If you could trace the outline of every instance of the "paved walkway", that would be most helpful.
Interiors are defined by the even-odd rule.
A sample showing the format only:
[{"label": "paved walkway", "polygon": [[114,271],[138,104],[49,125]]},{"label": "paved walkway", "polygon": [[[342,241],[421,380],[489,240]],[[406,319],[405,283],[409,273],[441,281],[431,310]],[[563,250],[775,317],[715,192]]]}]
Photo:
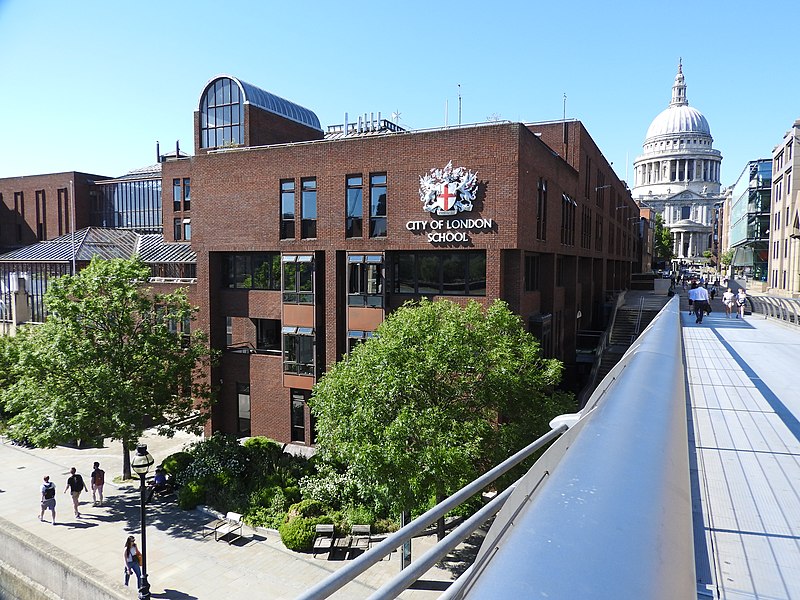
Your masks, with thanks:
[{"label": "paved walkway", "polygon": [[682,320],[686,359],[690,426],[690,457],[693,461],[693,505],[695,512],[698,589],[701,596],[725,599],[800,599],[800,410],[800,390],[797,385],[797,374],[800,369],[800,330],[756,315],[749,315],[744,319],[726,318],[719,296],[713,304],[714,310],[700,325],[688,314],[684,292]]},{"label": "paved walkway", "polygon": [[[106,503],[101,507],[92,507],[91,492],[82,494],[81,519],[74,518],[69,494],[63,494],[70,466],[75,466],[88,482],[93,461],[100,461],[108,482],[121,472],[122,455],[119,443],[100,449],[81,450],[65,447],[50,449],[23,449],[4,442],[0,446],[0,515],[75,557],[77,569],[84,562],[106,573],[110,585],[121,583],[123,573],[122,552],[126,536],[132,534],[140,541],[139,489],[106,484]],[[172,502],[157,500],[148,507],[147,528],[148,573],[154,598],[188,600],[224,597],[228,600],[261,598],[291,599],[346,563],[289,551],[281,543],[278,535],[257,533],[252,538],[231,544],[201,537],[202,524],[210,519],[199,511],[182,511]],[[399,571],[399,553],[395,552],[338,593],[334,598],[365,598]],[[56,527],[50,524],[48,510],[45,523],[39,521],[39,489],[44,474],[49,474],[58,487]],[[436,598],[453,574],[444,568],[435,568],[424,577],[432,591],[421,589],[406,591],[401,598],[422,599]],[[142,440],[158,462],[193,439],[179,436],[171,440],[153,437]],[[432,537],[414,539],[413,556],[419,556],[432,544]],[[130,596],[136,597],[135,589],[131,587]],[[456,563],[452,569],[464,568]]]}]

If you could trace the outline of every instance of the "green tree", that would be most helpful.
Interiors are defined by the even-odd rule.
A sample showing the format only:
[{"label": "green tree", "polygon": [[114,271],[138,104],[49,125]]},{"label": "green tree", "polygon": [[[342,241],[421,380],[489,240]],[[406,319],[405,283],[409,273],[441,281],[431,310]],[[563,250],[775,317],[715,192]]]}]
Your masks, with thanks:
[{"label": "green tree", "polygon": [[720,262],[722,266],[726,268],[732,263],[734,254],[734,249],[728,249],[720,255]]},{"label": "green tree", "polygon": [[145,286],[150,269],[136,258],[129,260],[93,260],[89,266],[75,276],[64,276],[53,281],[44,297],[48,315],[44,324],[21,330],[16,341],[18,354],[15,372],[18,378],[1,393],[13,416],[10,421],[11,432],[43,447],[76,440],[91,440],[106,437],[121,441],[123,446],[123,476],[130,477],[129,452],[146,427],[156,426],[159,433],[170,436],[177,430],[199,431],[206,417],[212,394],[203,372],[211,356],[203,334],[198,331],[184,337],[175,326],[193,320],[196,309],[190,306],[183,290],[168,294],[157,294]]},{"label": "green tree", "polygon": [[655,257],[666,260],[671,259],[674,255],[672,247],[672,241],[669,229],[664,226],[662,214],[656,214],[654,229],[654,251]]},{"label": "green tree", "polygon": [[362,503],[369,504],[380,514],[425,510],[433,500],[446,497],[507,456],[546,431],[551,417],[574,409],[571,395],[553,390],[563,373],[560,361],[541,357],[538,341],[523,329],[520,319],[501,301],[495,301],[487,310],[472,300],[464,308],[452,302],[422,300],[417,304],[408,303],[387,317],[377,330],[377,336],[356,347],[347,358],[339,362],[315,385],[310,405],[317,422],[317,445],[324,463],[339,466],[343,480],[351,482]]}]

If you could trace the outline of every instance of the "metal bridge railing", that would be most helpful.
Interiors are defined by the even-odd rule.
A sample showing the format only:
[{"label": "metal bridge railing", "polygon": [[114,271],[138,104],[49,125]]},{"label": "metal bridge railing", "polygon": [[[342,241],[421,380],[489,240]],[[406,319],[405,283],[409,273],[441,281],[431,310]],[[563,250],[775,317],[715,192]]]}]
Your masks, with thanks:
[{"label": "metal bridge railing", "polygon": [[439,600],[549,597],[566,599],[595,597],[668,599],[697,597],[689,472],[685,377],[679,303],[677,295],[668,303],[595,390],[580,413],[558,417],[551,422],[552,431],[392,535],[300,596],[298,600],[314,600],[327,598],[399,546],[544,445],[555,440],[525,476],[371,596],[370,600],[394,598],[494,514],[497,514],[472,566],[444,592]]},{"label": "metal bridge railing", "polygon": [[771,318],[781,320],[792,324],[796,326],[800,326],[800,299],[788,298],[769,296],[752,295],[748,297],[751,307],[753,313],[762,315],[766,318]]}]

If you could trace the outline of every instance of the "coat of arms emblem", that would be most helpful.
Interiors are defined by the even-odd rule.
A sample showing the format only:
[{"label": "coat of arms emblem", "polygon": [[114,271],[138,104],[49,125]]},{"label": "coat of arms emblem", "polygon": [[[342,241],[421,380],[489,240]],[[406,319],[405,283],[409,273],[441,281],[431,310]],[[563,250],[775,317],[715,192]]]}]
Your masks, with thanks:
[{"label": "coat of arms emblem", "polygon": [[454,215],[460,212],[470,212],[473,208],[472,203],[476,196],[478,184],[476,172],[469,171],[463,167],[453,168],[451,160],[443,169],[431,169],[429,173],[421,177],[419,193],[425,211],[441,216]]}]

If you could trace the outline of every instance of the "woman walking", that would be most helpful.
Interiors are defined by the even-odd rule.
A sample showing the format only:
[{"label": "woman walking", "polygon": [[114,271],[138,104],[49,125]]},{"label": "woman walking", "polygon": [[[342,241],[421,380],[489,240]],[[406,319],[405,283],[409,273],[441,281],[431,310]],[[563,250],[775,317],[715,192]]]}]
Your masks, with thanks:
[{"label": "woman walking", "polygon": [[734,295],[731,288],[727,288],[727,291],[723,294],[722,299],[725,306],[726,314],[726,318],[731,318],[732,309],[735,303]]},{"label": "woman walking", "polygon": [[128,586],[131,573],[135,573],[137,578],[137,588],[139,588],[141,584],[141,570],[140,566],[141,562],[141,555],[137,547],[133,536],[129,536],[126,541],[124,553],[124,585]]},{"label": "woman walking", "polygon": [[738,293],[736,298],[736,302],[738,309],[737,318],[741,317],[744,320],[746,299],[747,297],[744,288],[739,288]]}]

